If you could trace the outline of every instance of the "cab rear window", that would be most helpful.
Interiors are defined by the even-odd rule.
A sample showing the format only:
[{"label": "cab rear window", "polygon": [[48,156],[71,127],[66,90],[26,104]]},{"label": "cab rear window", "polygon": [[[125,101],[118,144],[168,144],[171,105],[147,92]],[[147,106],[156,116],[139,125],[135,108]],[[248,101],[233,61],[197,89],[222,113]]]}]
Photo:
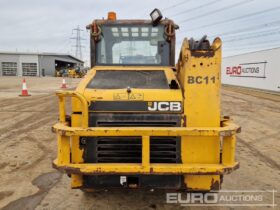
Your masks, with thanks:
[{"label": "cab rear window", "polygon": [[92,79],[87,86],[87,88],[96,89],[121,89],[129,87],[131,88],[148,89],[169,89],[168,82],[164,70],[121,70],[123,71],[117,70],[97,70],[95,75]]}]

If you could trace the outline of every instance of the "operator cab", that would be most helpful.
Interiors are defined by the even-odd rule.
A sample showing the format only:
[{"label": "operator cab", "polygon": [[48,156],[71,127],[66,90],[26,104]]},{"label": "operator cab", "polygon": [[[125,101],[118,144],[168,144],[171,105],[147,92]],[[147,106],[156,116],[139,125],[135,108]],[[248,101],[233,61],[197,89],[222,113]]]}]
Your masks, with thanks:
[{"label": "operator cab", "polygon": [[87,27],[91,32],[91,66],[120,66],[124,65],[137,66],[174,66],[175,62],[175,31],[178,27],[170,19],[158,20],[116,20],[116,14],[111,12],[108,15],[108,20],[95,20],[92,24]]},{"label": "operator cab", "polygon": [[[159,112],[182,113],[182,102],[183,98],[179,83],[174,72],[175,61],[175,31],[178,27],[169,19],[160,20],[159,16],[151,14],[152,20],[116,20],[116,13],[109,13],[108,19],[96,20],[87,27],[91,33],[91,64],[92,68],[76,89],[91,103],[89,111],[96,112]],[[153,108],[157,103],[158,109]]]}]

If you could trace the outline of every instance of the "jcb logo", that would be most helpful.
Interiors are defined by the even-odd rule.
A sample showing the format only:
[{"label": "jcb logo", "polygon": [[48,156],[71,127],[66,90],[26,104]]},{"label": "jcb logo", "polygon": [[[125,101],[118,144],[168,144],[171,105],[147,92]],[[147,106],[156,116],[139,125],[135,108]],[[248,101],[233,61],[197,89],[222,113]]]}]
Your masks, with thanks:
[{"label": "jcb logo", "polygon": [[149,102],[148,105],[148,110],[151,111],[181,111],[181,103],[179,102]]}]

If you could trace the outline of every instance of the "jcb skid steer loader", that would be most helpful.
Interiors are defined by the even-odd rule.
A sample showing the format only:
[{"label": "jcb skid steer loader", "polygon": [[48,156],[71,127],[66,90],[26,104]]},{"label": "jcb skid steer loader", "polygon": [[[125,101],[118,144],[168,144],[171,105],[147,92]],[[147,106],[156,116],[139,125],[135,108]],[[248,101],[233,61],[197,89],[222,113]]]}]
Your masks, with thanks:
[{"label": "jcb skid steer loader", "polygon": [[[197,191],[220,190],[223,175],[229,173],[238,168],[239,164],[235,159],[236,133],[240,132],[240,127],[236,125],[227,117],[221,117],[220,95],[221,81],[221,40],[217,37],[212,44],[204,37],[198,41],[184,39],[176,66],[175,64],[175,30],[179,28],[171,19],[163,19],[159,10],[155,9],[151,14],[151,20],[117,20],[115,12],[110,12],[107,19],[95,20],[87,27],[90,31],[91,57],[91,69],[79,84],[75,91],[60,91],[56,93],[59,99],[59,122],[53,126],[53,131],[57,133],[58,149],[57,159],[53,163],[54,167],[65,172],[71,176],[71,187],[85,189],[133,188],[160,189],[171,189]],[[72,97],[72,107],[71,118],[66,118],[65,103],[65,97]]]}]

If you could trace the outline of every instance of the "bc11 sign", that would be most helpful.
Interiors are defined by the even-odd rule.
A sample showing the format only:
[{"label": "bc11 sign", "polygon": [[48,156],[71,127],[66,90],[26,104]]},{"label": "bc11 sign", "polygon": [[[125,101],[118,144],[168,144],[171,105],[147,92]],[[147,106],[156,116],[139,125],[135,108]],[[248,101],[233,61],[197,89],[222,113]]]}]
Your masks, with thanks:
[{"label": "bc11 sign", "polygon": [[228,75],[231,77],[245,77],[262,78],[266,78],[265,73],[266,66],[267,62],[258,62],[254,63],[245,63],[234,66],[230,66],[226,67],[226,75]]}]

